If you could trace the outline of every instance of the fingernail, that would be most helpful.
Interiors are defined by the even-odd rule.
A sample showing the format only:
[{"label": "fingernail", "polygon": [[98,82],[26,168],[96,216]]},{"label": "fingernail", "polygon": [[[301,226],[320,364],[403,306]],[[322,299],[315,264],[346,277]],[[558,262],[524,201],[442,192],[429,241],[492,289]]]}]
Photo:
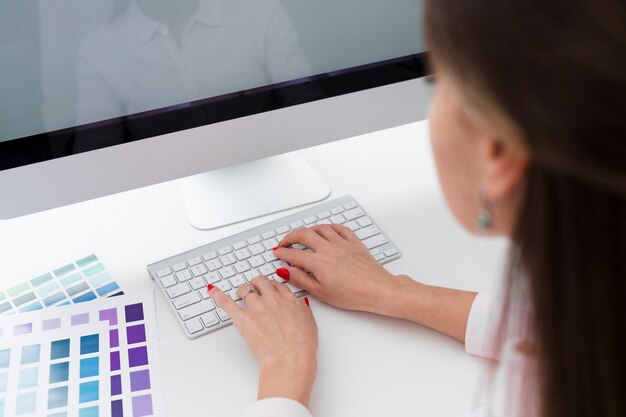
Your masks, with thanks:
[{"label": "fingernail", "polygon": [[308,297],[304,297],[304,301],[306,304],[306,305],[310,307],[310,305]]},{"label": "fingernail", "polygon": [[271,250],[274,251],[276,250],[279,249],[279,247],[275,247]]},{"label": "fingernail", "polygon": [[214,287],[215,289],[215,286],[211,284],[208,284],[207,287],[207,291],[211,291]]},{"label": "fingernail", "polygon": [[287,280],[288,281],[290,277],[290,274],[288,270],[284,268],[280,268],[276,270],[276,274],[283,279]]}]

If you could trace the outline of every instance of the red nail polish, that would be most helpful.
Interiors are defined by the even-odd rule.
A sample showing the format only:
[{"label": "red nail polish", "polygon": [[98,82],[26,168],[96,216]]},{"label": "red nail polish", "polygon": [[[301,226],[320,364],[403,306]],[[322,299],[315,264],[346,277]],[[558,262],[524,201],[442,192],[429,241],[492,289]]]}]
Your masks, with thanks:
[{"label": "red nail polish", "polygon": [[208,284],[207,287],[207,291],[211,291],[214,287],[215,289],[215,286],[211,284]]},{"label": "red nail polish", "polygon": [[310,305],[308,297],[304,297],[304,301],[306,304],[306,305],[310,307]]},{"label": "red nail polish", "polygon": [[276,250],[279,249],[279,247],[275,247],[271,250],[274,251]]},{"label": "red nail polish", "polygon": [[284,268],[280,268],[276,270],[276,274],[283,279],[288,281],[290,277],[290,274],[288,270]]}]

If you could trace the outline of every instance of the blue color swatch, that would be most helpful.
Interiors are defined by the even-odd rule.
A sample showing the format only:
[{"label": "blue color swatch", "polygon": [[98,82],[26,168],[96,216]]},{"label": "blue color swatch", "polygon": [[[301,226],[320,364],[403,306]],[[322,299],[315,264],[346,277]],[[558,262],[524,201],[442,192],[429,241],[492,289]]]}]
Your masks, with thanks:
[{"label": "blue color swatch", "polygon": [[36,394],[34,391],[29,393],[25,393],[17,395],[16,411],[16,415],[22,415],[29,414],[34,412],[36,408]]},{"label": "blue color swatch", "polygon": [[99,408],[96,406],[93,407],[83,408],[79,410],[79,417],[99,417]]},{"label": "blue color swatch", "polygon": [[99,375],[99,357],[94,357],[92,358],[80,359],[80,378],[86,378]]},{"label": "blue color swatch", "polygon": [[91,353],[97,353],[99,350],[99,334],[92,334],[94,335],[82,336],[80,339],[80,354],[83,355]]},{"label": "blue color swatch", "polygon": [[27,388],[31,388],[36,386],[38,382],[38,368],[37,367],[33,368],[28,368],[20,370],[18,388],[21,389]]},{"label": "blue color swatch", "polygon": [[40,354],[40,344],[24,346],[22,348],[21,361],[21,365],[31,364],[39,362]]},{"label": "blue color swatch", "polygon": [[70,339],[64,339],[62,340],[53,341],[51,345],[51,360],[64,358],[69,357],[70,349]]},{"label": "blue color swatch", "polygon": [[68,381],[69,375],[69,362],[63,362],[50,365],[49,383],[55,383]]},{"label": "blue color swatch", "polygon": [[5,368],[9,367],[11,350],[9,349],[3,349],[5,350],[0,350],[0,368]]},{"label": "blue color swatch", "polygon": [[93,401],[97,401],[99,398],[99,381],[93,381],[91,382],[81,383],[79,387],[79,402],[82,403]]},{"label": "blue color swatch", "polygon": [[67,406],[68,398],[68,389],[67,385],[62,387],[52,388],[48,390],[48,409],[58,408]]}]

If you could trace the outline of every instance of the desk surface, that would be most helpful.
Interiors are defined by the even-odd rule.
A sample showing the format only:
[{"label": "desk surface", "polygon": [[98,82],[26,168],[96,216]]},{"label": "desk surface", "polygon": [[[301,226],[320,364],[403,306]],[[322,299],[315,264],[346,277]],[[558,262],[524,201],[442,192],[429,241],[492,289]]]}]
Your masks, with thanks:
[{"label": "desk surface", "polygon": [[[505,258],[506,242],[502,241],[473,238],[459,227],[447,209],[438,185],[425,121],[304,150],[300,152],[333,188],[332,198],[350,193],[358,200],[403,252],[403,257],[386,266],[392,273],[405,273],[417,280],[431,284],[474,290],[491,289],[499,282]],[[477,397],[481,361],[466,354],[462,344],[420,326],[404,321],[338,310],[311,299],[311,305],[319,326],[319,373],[311,404],[311,412],[319,417],[442,416],[464,416]],[[57,267],[63,263],[95,252],[126,292],[155,288],[146,273],[146,264],[257,225],[297,210],[255,220],[213,231],[197,231],[187,223],[180,191],[177,182],[169,182],[8,221],[0,221],[1,286],[6,287]],[[161,350],[168,416],[237,416],[247,404],[256,399],[258,365],[233,326],[192,341],[186,339],[160,294],[155,294],[159,330],[168,342]]]}]

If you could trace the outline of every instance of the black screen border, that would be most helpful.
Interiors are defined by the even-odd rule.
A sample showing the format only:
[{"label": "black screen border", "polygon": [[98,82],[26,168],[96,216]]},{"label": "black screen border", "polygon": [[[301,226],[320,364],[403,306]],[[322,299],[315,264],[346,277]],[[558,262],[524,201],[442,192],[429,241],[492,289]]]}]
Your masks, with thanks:
[{"label": "black screen border", "polygon": [[274,110],[325,99],[422,77],[427,75],[426,52],[412,55],[271,85],[121,117],[60,130],[0,142],[0,171],[38,163],[130,142],[148,139],[152,137],[235,119]]}]

